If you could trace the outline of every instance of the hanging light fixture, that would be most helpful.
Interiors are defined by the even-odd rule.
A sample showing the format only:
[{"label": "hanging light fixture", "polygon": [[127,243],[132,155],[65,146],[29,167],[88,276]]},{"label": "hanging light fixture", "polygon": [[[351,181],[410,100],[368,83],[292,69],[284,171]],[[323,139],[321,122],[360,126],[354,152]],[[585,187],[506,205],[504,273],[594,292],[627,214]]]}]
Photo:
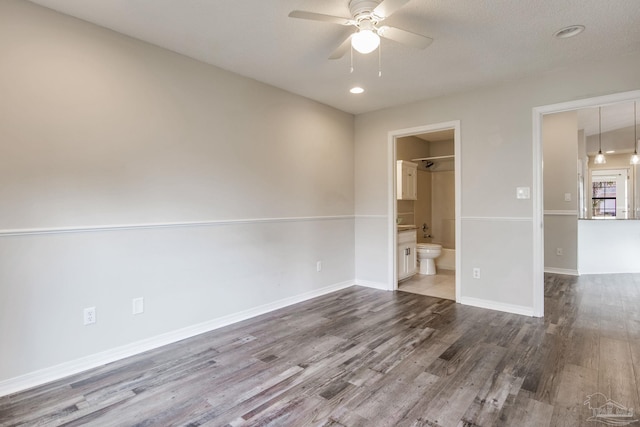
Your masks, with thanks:
[{"label": "hanging light fixture", "polygon": [[601,107],[599,107],[599,151],[594,160],[595,165],[596,164],[605,164],[606,160],[601,148],[601,138],[602,134],[601,125]]},{"label": "hanging light fixture", "polygon": [[630,164],[635,165],[640,164],[640,158],[638,155],[637,149],[638,145],[637,132],[637,118],[636,105],[636,101],[634,101],[634,153],[631,157],[630,160]]}]

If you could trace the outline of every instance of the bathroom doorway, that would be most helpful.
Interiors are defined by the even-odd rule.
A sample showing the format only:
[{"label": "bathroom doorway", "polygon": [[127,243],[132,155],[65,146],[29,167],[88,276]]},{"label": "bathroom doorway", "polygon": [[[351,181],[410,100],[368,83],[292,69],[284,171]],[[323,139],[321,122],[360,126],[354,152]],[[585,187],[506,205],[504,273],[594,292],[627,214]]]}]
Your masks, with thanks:
[{"label": "bathroom doorway", "polygon": [[[459,225],[460,176],[459,121],[394,132],[390,133],[390,146],[393,163],[391,168],[392,197],[390,201],[391,257],[393,261],[393,282],[396,290],[454,300],[459,298],[460,279],[456,274],[460,264]],[[416,191],[408,195],[401,189],[403,164],[415,169]],[[414,258],[409,261],[403,261],[404,257]],[[415,239],[412,245],[410,238]]]}]

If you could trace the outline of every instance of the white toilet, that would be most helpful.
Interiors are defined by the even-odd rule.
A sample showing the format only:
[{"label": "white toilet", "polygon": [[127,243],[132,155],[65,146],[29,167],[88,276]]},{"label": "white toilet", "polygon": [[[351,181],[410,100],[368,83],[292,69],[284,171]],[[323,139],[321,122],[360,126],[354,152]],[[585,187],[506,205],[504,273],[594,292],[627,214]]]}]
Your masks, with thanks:
[{"label": "white toilet", "polygon": [[428,275],[435,275],[436,273],[435,258],[441,255],[442,246],[438,244],[424,243],[418,243],[417,246],[417,255],[419,262],[419,274]]}]

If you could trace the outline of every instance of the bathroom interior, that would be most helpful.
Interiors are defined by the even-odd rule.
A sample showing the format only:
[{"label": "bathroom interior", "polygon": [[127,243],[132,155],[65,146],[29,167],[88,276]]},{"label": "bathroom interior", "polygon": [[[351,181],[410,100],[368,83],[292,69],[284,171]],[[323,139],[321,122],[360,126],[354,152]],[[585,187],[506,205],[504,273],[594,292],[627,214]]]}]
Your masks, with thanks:
[{"label": "bathroom interior", "polygon": [[397,176],[398,272],[398,290],[447,299],[455,300],[455,192],[454,129],[397,138],[396,143]]}]

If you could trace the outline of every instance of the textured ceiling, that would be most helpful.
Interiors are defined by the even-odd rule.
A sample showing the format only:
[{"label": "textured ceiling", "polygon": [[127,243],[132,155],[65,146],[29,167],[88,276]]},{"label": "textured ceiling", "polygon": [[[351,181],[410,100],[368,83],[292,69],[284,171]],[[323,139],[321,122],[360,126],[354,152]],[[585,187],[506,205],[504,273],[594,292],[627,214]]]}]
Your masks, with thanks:
[{"label": "textured ceiling", "polygon": [[[411,0],[384,23],[434,38],[433,44],[425,50],[415,50],[384,39],[381,46],[382,77],[378,77],[378,52],[368,55],[354,54],[354,72],[350,74],[350,54],[337,61],[326,59],[350,32],[349,28],[327,23],[288,18],[288,13],[295,9],[348,17],[348,0],[31,0],[36,3],[266,83],[355,114],[499,83],[563,68],[571,64],[592,62],[640,52],[640,0]],[[586,25],[586,31],[577,37],[569,39],[554,39],[553,33],[563,27],[574,24]],[[356,83],[366,89],[364,94],[352,95],[347,90]]]}]

